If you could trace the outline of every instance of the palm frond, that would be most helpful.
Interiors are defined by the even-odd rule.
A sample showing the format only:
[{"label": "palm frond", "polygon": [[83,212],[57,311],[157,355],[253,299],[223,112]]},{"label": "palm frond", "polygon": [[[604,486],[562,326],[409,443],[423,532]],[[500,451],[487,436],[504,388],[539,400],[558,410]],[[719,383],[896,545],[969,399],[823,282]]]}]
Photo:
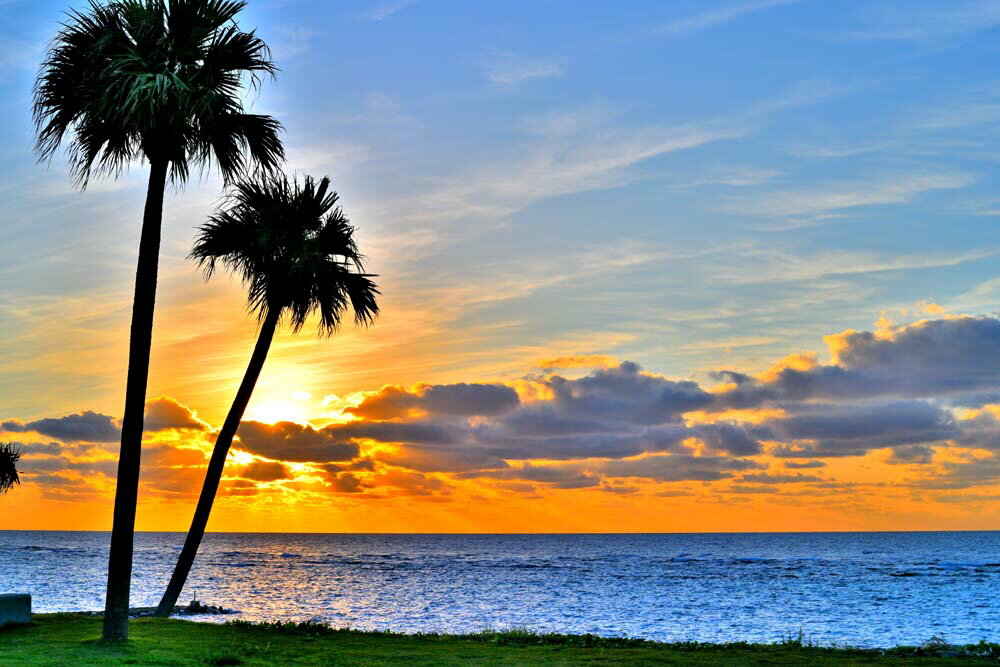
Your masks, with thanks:
[{"label": "palm frond", "polygon": [[6,493],[14,486],[20,484],[20,477],[17,468],[17,464],[22,455],[20,449],[13,443],[0,443],[0,494]]},{"label": "palm frond", "polygon": [[274,118],[246,113],[242,103],[244,85],[259,86],[261,76],[277,73],[267,45],[252,31],[242,31],[235,21],[245,2],[224,0],[91,0],[86,10],[70,11],[47,52],[34,85],[33,114],[37,136],[36,147],[40,160],[48,160],[65,143],[74,177],[84,188],[92,175],[117,175],[136,159],[167,161],[173,181],[184,182],[193,168],[208,169],[214,164],[228,183],[256,168],[272,171],[285,159],[280,139],[281,126]]},{"label": "palm frond", "polygon": [[354,237],[355,230],[338,204],[338,195],[330,190],[329,178],[317,180],[307,176],[302,182],[282,176],[263,173],[254,178],[238,182],[231,187],[219,208],[199,230],[191,256],[203,270],[208,280],[220,264],[239,277],[248,290],[248,310],[260,319],[277,310],[295,332],[299,331],[313,315],[318,315],[319,335],[331,335],[338,330],[345,312],[351,309],[357,326],[367,326],[373,323],[379,312],[377,297],[380,293],[372,274],[364,273],[363,260]]}]

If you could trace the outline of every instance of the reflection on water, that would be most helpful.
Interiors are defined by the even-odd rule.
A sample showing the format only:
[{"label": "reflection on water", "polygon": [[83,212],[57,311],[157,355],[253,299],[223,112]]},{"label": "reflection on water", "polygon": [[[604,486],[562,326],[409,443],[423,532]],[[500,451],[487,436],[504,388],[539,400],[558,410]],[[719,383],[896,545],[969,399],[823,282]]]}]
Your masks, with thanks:
[{"label": "reflection on water", "polygon": [[[734,641],[773,641],[799,631],[820,642],[872,646],[920,643],[937,634],[952,642],[1000,641],[1000,604],[993,593],[1000,584],[1000,533],[944,533],[705,535],[563,535],[559,536],[207,534],[181,602],[195,595],[203,602],[239,609],[246,620],[321,620],[336,625],[404,631],[472,632],[487,627],[525,626],[542,631],[638,636],[663,640]],[[5,578],[0,591],[31,591],[36,611],[102,609],[108,533],[0,532],[0,561]],[[184,537],[178,533],[137,533],[132,605],[153,606],[158,601]]]}]

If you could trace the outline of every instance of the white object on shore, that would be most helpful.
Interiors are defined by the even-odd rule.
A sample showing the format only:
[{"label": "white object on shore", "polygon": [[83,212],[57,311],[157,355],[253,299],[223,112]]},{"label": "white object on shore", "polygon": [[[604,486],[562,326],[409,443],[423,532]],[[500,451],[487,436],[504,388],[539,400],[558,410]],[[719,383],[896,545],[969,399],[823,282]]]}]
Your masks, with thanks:
[{"label": "white object on shore", "polygon": [[0,594],[0,628],[10,624],[25,624],[31,622],[31,594],[26,594],[15,593],[13,594]]}]

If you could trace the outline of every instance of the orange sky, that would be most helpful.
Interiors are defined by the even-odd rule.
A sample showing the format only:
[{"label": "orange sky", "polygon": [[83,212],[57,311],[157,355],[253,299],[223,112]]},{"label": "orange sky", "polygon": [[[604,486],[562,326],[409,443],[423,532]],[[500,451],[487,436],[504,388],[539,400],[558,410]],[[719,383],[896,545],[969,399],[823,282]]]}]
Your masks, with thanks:
[{"label": "orange sky", "polygon": [[[794,353],[751,376],[721,375],[703,383],[668,378],[603,354],[559,355],[557,350],[524,350],[521,371],[416,384],[422,365],[394,367],[392,338],[417,327],[398,314],[371,331],[349,331],[332,340],[284,336],[276,343],[245,420],[254,423],[241,430],[209,528],[216,531],[375,532],[643,532],[977,529],[993,527],[1000,514],[992,440],[1000,435],[1000,406],[960,407],[953,398],[981,394],[997,381],[977,375],[979,345],[992,345],[1000,320],[938,315],[903,326],[884,321],[872,332],[847,331],[826,337],[826,351]],[[253,326],[236,317],[235,289],[221,284],[196,308],[168,303],[160,312],[151,386],[159,396],[149,405],[138,530],[185,530],[213,439],[252,342]],[[4,416],[3,435],[24,445],[24,484],[6,497],[0,529],[109,529],[116,453],[114,403],[97,395],[45,418]],[[123,352],[120,345],[94,346],[94,355],[107,355],[110,375],[122,371],[110,363]],[[949,337],[964,340],[972,356],[940,347]],[[181,334],[183,322],[210,322],[194,336]],[[74,360],[82,365],[101,363],[94,357]]]}]

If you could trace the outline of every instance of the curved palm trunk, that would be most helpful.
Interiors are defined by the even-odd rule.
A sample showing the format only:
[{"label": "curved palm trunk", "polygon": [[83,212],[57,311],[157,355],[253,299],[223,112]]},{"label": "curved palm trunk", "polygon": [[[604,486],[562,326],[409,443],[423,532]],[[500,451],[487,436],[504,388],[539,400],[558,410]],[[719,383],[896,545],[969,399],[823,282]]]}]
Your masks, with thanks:
[{"label": "curved palm trunk", "polygon": [[171,614],[183,588],[204,535],[229,450],[253,391],[264,363],[275,332],[281,308],[269,310],[262,325],[260,333],[248,366],[231,408],[219,433],[208,467],[203,487],[187,537],[168,585],[155,613],[158,617],[167,617]]},{"label": "curved palm trunk", "polygon": [[151,161],[138,258],[131,325],[127,381],[116,489],[113,524],[109,554],[106,602],[103,629],[103,640],[120,641],[128,639],[128,614],[132,564],[134,529],[140,468],[142,433],[155,301],[164,192],[168,166],[167,161]]}]

